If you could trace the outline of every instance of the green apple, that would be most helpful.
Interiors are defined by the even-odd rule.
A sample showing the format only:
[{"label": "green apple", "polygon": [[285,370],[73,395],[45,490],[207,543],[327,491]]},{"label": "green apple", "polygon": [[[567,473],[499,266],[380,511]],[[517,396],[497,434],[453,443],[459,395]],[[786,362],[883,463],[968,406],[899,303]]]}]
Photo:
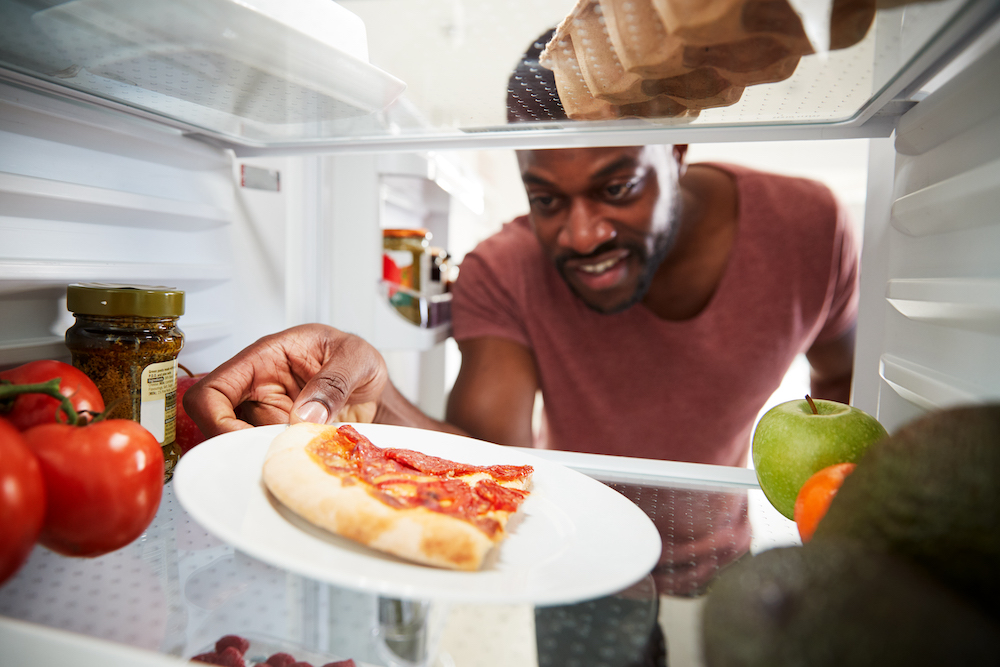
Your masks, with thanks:
[{"label": "green apple", "polygon": [[794,504],[800,488],[812,474],[830,465],[847,462],[856,462],[871,444],[887,436],[885,428],[871,415],[853,406],[833,401],[807,398],[782,403],[772,408],[761,417],[754,432],[752,446],[752,457],[759,485],[767,498],[778,511],[789,519],[794,519]]}]

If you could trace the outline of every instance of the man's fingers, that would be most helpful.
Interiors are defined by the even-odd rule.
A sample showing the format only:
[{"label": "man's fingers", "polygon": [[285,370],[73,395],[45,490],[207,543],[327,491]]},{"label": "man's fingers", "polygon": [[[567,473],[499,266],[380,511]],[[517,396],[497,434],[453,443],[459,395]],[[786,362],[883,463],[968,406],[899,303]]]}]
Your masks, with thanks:
[{"label": "man's fingers", "polygon": [[332,368],[328,365],[306,383],[292,409],[292,422],[296,420],[322,424],[332,423],[340,410],[346,404],[354,389],[356,380],[339,366],[341,360],[336,360],[337,366]]},{"label": "man's fingers", "polygon": [[264,426],[278,424],[289,424],[288,408],[292,402],[288,399],[285,405],[274,405],[262,402],[250,401],[242,403],[236,410],[237,417],[244,422],[253,426]]},{"label": "man's fingers", "polygon": [[327,363],[302,388],[292,407],[290,421],[294,423],[299,421],[326,424],[342,420],[344,416],[355,416],[372,420],[377,407],[377,402],[387,382],[387,373],[381,355],[372,347],[359,338],[348,336],[337,341]]},{"label": "man's fingers", "polygon": [[303,325],[261,339],[213,371],[188,390],[184,398],[185,409],[201,430],[209,436],[253,426],[306,421],[317,423],[334,423],[346,415],[369,421],[373,419],[388,378],[383,359],[377,350],[360,338],[322,325]]},{"label": "man's fingers", "polygon": [[208,384],[207,376],[187,390],[183,399],[185,411],[206,436],[210,437],[224,433],[251,427],[251,425],[239,419],[235,413],[233,404],[227,396],[216,388]]},{"label": "man's fingers", "polygon": [[377,411],[378,405],[376,401],[371,401],[363,403],[346,405],[336,416],[336,421],[341,422],[368,423],[373,423]]}]

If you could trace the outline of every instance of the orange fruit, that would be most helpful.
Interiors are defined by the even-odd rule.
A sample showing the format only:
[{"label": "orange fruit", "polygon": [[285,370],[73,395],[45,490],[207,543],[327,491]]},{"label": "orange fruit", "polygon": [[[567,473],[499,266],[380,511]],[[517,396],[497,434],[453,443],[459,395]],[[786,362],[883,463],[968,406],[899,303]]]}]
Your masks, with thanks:
[{"label": "orange fruit", "polygon": [[808,478],[801,488],[796,498],[794,509],[794,519],[803,543],[808,542],[811,538],[816,528],[847,476],[851,474],[857,465],[850,462],[831,465],[818,471]]}]

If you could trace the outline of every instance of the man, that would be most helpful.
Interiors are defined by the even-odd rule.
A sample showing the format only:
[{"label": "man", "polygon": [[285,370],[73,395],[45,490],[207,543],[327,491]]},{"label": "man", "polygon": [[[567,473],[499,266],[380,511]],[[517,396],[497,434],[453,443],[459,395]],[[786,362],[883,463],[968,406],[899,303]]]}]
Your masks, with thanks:
[{"label": "man", "polygon": [[[812,368],[812,395],[846,402],[849,398],[857,305],[857,246],[850,224],[828,190],[814,182],[767,175],[728,165],[685,165],[686,146],[652,146],[521,151],[517,159],[530,204],[529,214],[508,224],[465,257],[453,297],[453,331],[462,355],[461,369],[450,394],[445,422],[430,418],[407,401],[389,381],[382,356],[360,338],[320,325],[305,325],[262,339],[216,370],[185,394],[185,409],[209,436],[253,425],[293,422],[372,421],[456,432],[499,443],[726,465],[745,466],[754,420],[798,353],[805,352]],[[663,552],[653,577],[660,595],[696,596],[717,571],[750,549],[745,493],[641,488],[633,499],[655,520],[663,538]],[[666,647],[655,616],[637,624],[633,642],[623,641],[624,618],[649,611],[634,591],[580,604],[535,610],[539,665],[561,664],[568,650],[618,653],[613,664],[664,665]],[[536,64],[548,34],[535,42],[511,78],[507,106],[511,121],[565,119],[551,73]],[[537,390],[544,399],[544,438],[535,444],[531,419]]]},{"label": "man", "polygon": [[[813,182],[758,173],[728,165],[684,165],[684,145],[521,151],[517,157],[530,205],[529,215],[513,221],[466,256],[453,294],[454,334],[462,354],[461,369],[449,397],[446,422],[431,419],[405,400],[389,381],[381,355],[359,338],[319,325],[298,327],[255,343],[187,392],[184,407],[208,435],[262,423],[372,421],[456,432],[499,443],[532,446],[532,407],[539,387],[545,402],[545,446],[586,452],[744,466],[755,418],[798,353],[805,351],[812,367],[812,393],[819,397],[848,401],[857,299],[857,251],[850,225],[827,189]],[[646,488],[633,498],[654,520],[663,537],[663,550],[653,578],[660,595],[689,597],[699,594],[719,569],[749,551],[746,493]],[[586,650],[624,650],[620,634],[596,633],[580,619],[616,628],[621,616],[641,612],[646,603],[627,594],[569,606],[536,610],[539,664],[558,664],[566,648],[588,646],[593,637],[618,636],[615,642]],[[653,615],[652,627],[643,626],[620,664],[663,664],[665,645]]]},{"label": "man", "polygon": [[457,432],[504,444],[532,446],[532,407],[539,387],[545,403],[546,446],[579,451],[744,466],[754,419],[797,354],[804,351],[811,364],[814,395],[847,402],[850,384],[857,291],[857,249],[849,224],[829,192],[818,184],[721,165],[685,165],[683,145],[521,151],[519,161],[531,213],[511,223],[465,258],[453,297],[454,329],[463,363],[451,394],[444,423],[422,414],[392,386],[379,353],[358,338],[312,324],[265,338],[216,370],[186,394],[185,407],[207,435],[258,424],[308,421],[331,422],[343,417]]}]

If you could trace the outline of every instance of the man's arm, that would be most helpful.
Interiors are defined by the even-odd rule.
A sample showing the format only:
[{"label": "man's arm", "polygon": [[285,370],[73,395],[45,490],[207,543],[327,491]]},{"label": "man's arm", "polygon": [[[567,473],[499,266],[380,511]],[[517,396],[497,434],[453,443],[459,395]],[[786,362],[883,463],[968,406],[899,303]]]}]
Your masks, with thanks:
[{"label": "man's arm", "polygon": [[856,330],[853,325],[840,337],[820,343],[816,343],[805,353],[811,367],[811,395],[816,398],[823,398],[844,403],[849,403],[853,368]]},{"label": "man's arm", "polygon": [[496,443],[529,447],[533,445],[532,414],[538,383],[534,358],[529,349],[508,339],[497,337],[483,337],[458,342],[462,356],[462,366],[448,400],[447,421],[474,437]]}]

